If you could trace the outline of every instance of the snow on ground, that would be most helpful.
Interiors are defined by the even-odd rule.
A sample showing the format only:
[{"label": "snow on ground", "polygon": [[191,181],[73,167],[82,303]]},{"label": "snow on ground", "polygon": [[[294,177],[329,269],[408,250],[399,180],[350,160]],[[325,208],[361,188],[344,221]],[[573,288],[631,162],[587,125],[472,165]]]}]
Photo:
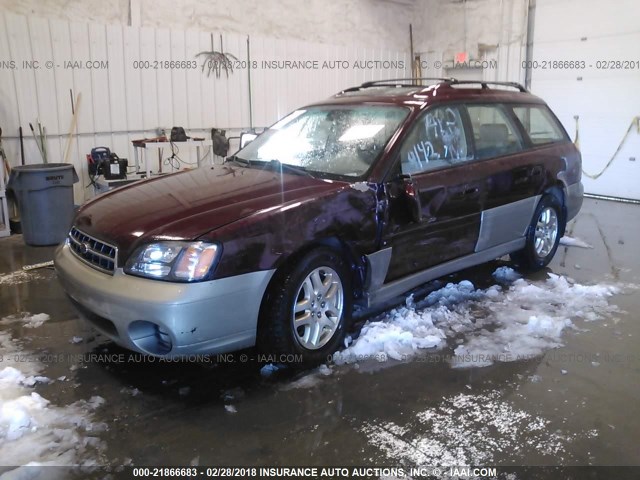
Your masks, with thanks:
[{"label": "snow on ground", "polygon": [[550,421],[517,408],[502,397],[504,393],[495,390],[479,394],[459,394],[443,399],[438,405],[419,412],[402,426],[392,422],[366,423],[358,428],[366,435],[369,443],[379,448],[386,456],[394,461],[411,465],[445,466],[458,465],[490,465],[500,456],[511,455],[515,452],[536,452],[551,461],[557,461],[566,453],[564,446],[568,441],[579,437],[596,437],[598,432],[591,431],[574,434],[559,431],[549,432]]},{"label": "snow on ground", "polygon": [[452,283],[428,295],[426,299],[414,305],[412,296],[407,299],[407,306],[390,310],[383,319],[366,322],[359,336],[349,347],[333,355],[336,364],[356,363],[367,360],[385,361],[389,358],[397,360],[409,359],[424,349],[442,349],[449,339],[457,339],[459,344],[450,360],[454,367],[488,366],[497,361],[512,361],[540,355],[546,350],[560,346],[563,330],[573,327],[573,321],[580,319],[593,322],[618,311],[617,307],[609,304],[609,297],[620,291],[620,287],[606,284],[584,285],[551,273],[545,281],[527,281],[509,267],[499,267],[492,276],[503,285],[494,285],[486,289],[478,289],[468,280]]},{"label": "snow on ground", "polygon": [[1,478],[31,478],[39,472],[33,470],[32,466],[45,465],[77,465],[90,466],[99,463],[103,446],[96,434],[107,427],[103,424],[94,422],[92,412],[105,401],[96,395],[88,400],[80,400],[65,406],[56,406],[36,392],[33,387],[40,383],[51,382],[48,378],[40,375],[44,367],[33,353],[25,350],[6,332],[0,332],[0,354],[2,358],[0,373],[0,465],[5,466],[28,465],[28,469],[23,468],[4,472]]},{"label": "snow on ground", "polygon": [[1,325],[6,325],[19,323],[28,328],[36,328],[41,326],[51,318],[48,314],[42,313],[33,315],[27,312],[8,316],[1,319],[0,322]]},{"label": "snow on ground", "polygon": [[498,268],[493,272],[492,276],[498,283],[503,284],[508,284],[514,282],[523,276],[517,272],[509,267],[503,266]]},{"label": "snow on ground", "polygon": [[35,270],[27,271],[19,270],[17,271],[0,275],[0,285],[16,285],[40,279],[45,278],[45,274],[42,274],[43,270]]},{"label": "snow on ground", "polygon": [[583,248],[591,249],[594,247],[583,240],[577,237],[572,237],[565,235],[560,239],[559,244],[566,246],[573,246]]}]

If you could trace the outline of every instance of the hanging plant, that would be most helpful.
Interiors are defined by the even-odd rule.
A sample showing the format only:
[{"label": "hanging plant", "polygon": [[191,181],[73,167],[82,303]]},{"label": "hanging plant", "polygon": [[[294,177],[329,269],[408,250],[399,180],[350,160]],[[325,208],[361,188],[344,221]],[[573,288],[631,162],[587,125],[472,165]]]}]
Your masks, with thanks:
[{"label": "hanging plant", "polygon": [[212,74],[210,73],[215,73],[216,78],[219,78],[223,70],[228,78],[229,73],[233,73],[233,69],[234,61],[239,60],[235,56],[229,53],[224,53],[222,35],[220,35],[220,51],[215,50],[214,45],[213,34],[211,34],[211,50],[199,52],[194,56],[197,58],[204,55],[204,61],[202,65],[202,73],[207,69],[207,78]]}]

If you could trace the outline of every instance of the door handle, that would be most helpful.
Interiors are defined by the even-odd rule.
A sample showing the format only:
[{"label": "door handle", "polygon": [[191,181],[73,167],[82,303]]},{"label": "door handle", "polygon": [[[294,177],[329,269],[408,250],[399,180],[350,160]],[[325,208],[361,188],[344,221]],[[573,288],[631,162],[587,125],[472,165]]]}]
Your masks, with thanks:
[{"label": "door handle", "polygon": [[479,191],[479,187],[475,186],[471,186],[467,185],[456,191],[451,195],[451,198],[460,199],[469,197],[477,195]]},{"label": "door handle", "polygon": [[542,167],[538,166],[534,167],[533,167],[531,171],[531,175],[535,177],[538,176],[542,175],[543,171]]}]

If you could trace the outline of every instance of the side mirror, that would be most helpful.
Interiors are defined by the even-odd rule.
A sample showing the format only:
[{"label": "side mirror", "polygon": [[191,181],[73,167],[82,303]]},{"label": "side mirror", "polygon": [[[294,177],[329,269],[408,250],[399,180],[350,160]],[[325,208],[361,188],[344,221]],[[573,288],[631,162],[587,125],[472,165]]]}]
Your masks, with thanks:
[{"label": "side mirror", "polygon": [[405,197],[406,197],[412,220],[418,224],[422,219],[422,207],[419,192],[415,184],[411,175],[400,175],[400,178],[403,184]]},{"label": "side mirror", "polygon": [[244,148],[247,145],[253,141],[253,140],[259,135],[254,132],[242,132],[240,136],[240,149]]}]

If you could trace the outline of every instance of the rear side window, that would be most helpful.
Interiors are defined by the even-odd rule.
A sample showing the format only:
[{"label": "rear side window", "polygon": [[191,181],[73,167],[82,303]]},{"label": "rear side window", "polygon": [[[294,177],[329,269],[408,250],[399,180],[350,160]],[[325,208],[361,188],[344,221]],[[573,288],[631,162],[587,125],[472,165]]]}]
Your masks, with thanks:
[{"label": "rear side window", "polygon": [[533,145],[541,145],[565,140],[565,136],[562,129],[557,122],[546,106],[532,105],[530,106],[514,106],[513,111],[522,124]]},{"label": "rear side window", "polygon": [[468,105],[467,108],[473,131],[475,143],[477,159],[483,159],[511,154],[522,150],[522,145],[515,128],[512,122],[500,105]]}]

